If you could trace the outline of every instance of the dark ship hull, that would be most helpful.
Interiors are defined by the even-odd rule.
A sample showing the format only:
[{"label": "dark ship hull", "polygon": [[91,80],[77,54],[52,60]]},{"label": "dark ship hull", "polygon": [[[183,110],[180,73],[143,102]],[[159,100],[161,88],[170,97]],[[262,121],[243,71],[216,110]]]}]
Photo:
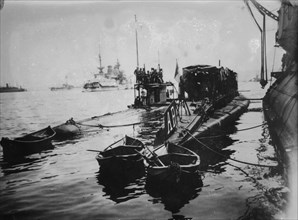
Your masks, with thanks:
[{"label": "dark ship hull", "polygon": [[26,89],[19,87],[21,88],[15,87],[11,87],[7,85],[6,87],[0,87],[0,93],[4,93],[15,92],[22,92],[27,91]]},{"label": "dark ship hull", "polygon": [[277,151],[280,164],[283,164],[283,170],[287,182],[291,191],[289,199],[290,203],[288,217],[297,217],[297,147],[298,143],[297,136],[297,96],[298,52],[297,48],[298,42],[298,4],[290,1],[283,1],[279,13],[279,17],[278,30],[276,34],[277,42],[286,52],[282,60],[282,71],[278,73],[273,73],[272,76],[276,77],[276,80],[268,90],[263,100],[264,115],[267,121],[270,134]]}]

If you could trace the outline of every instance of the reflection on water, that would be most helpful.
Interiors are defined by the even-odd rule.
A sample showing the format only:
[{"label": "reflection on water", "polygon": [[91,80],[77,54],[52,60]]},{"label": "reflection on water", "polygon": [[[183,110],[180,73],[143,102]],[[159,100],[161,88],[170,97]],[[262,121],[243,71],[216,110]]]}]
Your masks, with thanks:
[{"label": "reflection on water", "polygon": [[52,152],[52,150],[45,150],[40,153],[37,153],[29,155],[20,156],[12,157],[10,156],[8,157],[4,155],[2,161],[0,162],[0,166],[4,175],[6,175],[23,172],[30,171],[38,170],[42,164],[46,159]]},{"label": "reflection on water", "polygon": [[124,175],[119,174],[118,176],[112,175],[105,175],[99,172],[96,173],[97,183],[103,186],[105,187],[101,190],[106,194],[103,194],[104,197],[109,199],[117,203],[122,203],[132,199],[137,198],[141,195],[144,194],[145,169],[143,168],[138,168],[140,169],[136,169],[129,173],[123,174]]},{"label": "reflection on water", "polygon": [[138,132],[137,137],[141,139],[145,144],[149,144],[152,145],[156,136],[155,136],[157,132],[161,127],[163,124],[163,112],[165,111],[166,107],[161,107],[157,109],[156,110],[143,112],[140,116],[139,119],[141,123],[138,128]]},{"label": "reflection on water", "polygon": [[232,144],[236,140],[232,140],[229,136],[218,135],[223,133],[218,132],[214,132],[207,138],[198,139],[205,145],[201,144],[194,140],[195,141],[190,142],[188,146],[187,147],[197,153],[200,157],[201,162],[200,164],[200,168],[202,171],[211,170],[216,173],[221,173],[225,171],[225,166],[226,162],[228,159],[235,151],[230,149],[225,149]]},{"label": "reflection on water", "polygon": [[202,178],[198,175],[194,175],[183,180],[177,184],[164,184],[160,182],[158,184],[147,179],[146,184],[146,192],[153,198],[149,200],[154,204],[159,203],[164,204],[164,209],[169,211],[174,214],[179,213],[180,209],[198,196],[203,186]]}]

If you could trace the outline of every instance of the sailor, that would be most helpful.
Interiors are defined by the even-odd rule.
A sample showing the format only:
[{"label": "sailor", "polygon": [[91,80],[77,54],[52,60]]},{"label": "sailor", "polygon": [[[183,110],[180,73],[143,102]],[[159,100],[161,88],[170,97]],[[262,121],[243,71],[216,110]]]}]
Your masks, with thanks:
[{"label": "sailor", "polygon": [[145,68],[141,68],[140,73],[141,81],[142,83],[146,83],[146,75]]},{"label": "sailor", "polygon": [[137,96],[135,100],[134,105],[138,107],[138,106],[142,106],[142,104],[140,96]]},{"label": "sailor", "polygon": [[152,74],[151,78],[153,83],[154,83],[158,82],[157,77],[157,72],[153,67],[152,70]]},{"label": "sailor", "polygon": [[184,84],[182,76],[180,76],[179,88],[179,92],[178,97],[180,100],[185,99],[185,95],[184,92],[185,94]]},{"label": "sailor", "polygon": [[139,78],[139,67],[137,67],[134,72],[134,73],[136,77],[136,83],[138,83],[140,79]]},{"label": "sailor", "polygon": [[147,105],[146,104],[147,93],[146,90],[142,90],[141,93],[141,102],[143,105]]},{"label": "sailor", "polygon": [[146,82],[145,83],[151,82],[150,81],[150,74],[149,70],[147,70],[146,77]]},{"label": "sailor", "polygon": [[162,67],[159,71],[159,74],[158,75],[160,83],[163,83],[163,70]]}]

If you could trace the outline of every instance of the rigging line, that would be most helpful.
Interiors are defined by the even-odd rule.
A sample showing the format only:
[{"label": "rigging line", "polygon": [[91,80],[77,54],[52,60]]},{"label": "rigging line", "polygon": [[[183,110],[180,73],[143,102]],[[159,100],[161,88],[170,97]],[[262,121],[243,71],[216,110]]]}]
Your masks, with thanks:
[{"label": "rigging line", "polygon": [[[213,138],[220,137],[228,135],[231,135],[228,133],[227,133],[220,135],[208,136],[198,137],[198,139],[204,139]],[[260,127],[267,124],[266,121],[265,123],[258,125],[242,129],[237,130],[237,132],[242,131],[244,131],[252,129],[259,127]]]},{"label": "rigging line", "polygon": [[75,122],[79,125],[84,126],[94,127],[105,128],[122,127],[135,125],[140,124],[143,122],[132,123],[119,125],[104,125],[100,124],[96,125],[83,124],[78,122]]},{"label": "rigging line", "polygon": [[270,165],[256,164],[248,162],[242,161],[229,157],[226,156],[218,152],[207,146],[207,145],[200,141],[195,137],[187,130],[185,131],[188,132],[191,137],[197,141],[197,142],[205,147],[211,151],[223,157],[231,160],[236,162],[245,164],[250,165],[261,167],[277,167],[277,165],[274,166]]},{"label": "rigging line", "polygon": [[265,22],[266,17],[265,15],[264,22],[264,31],[265,29],[264,34],[264,54],[265,58],[264,56],[265,61],[264,59],[265,63],[265,67],[266,81],[268,81],[268,77],[267,66],[267,49],[266,34],[266,20]]},{"label": "rigging line", "polygon": [[261,32],[262,32],[262,30],[255,17],[248,2],[247,1],[245,2],[253,19]]},{"label": "rigging line", "polygon": [[292,98],[293,97],[297,96],[298,93],[297,93],[293,95],[291,95],[281,90],[275,88],[271,88],[277,92],[285,95]]},{"label": "rigging line", "polygon": [[276,47],[274,47],[274,53],[273,60],[272,69],[272,73],[274,70],[274,66],[276,54]]},{"label": "rigging line", "polygon": [[254,126],[242,129],[237,130],[237,133],[239,131],[243,131],[253,129],[259,127],[260,127],[267,124],[267,122],[265,122],[259,125]]},{"label": "rigging line", "polygon": [[287,110],[288,106],[292,103],[293,99],[294,101],[295,99],[294,100],[295,96],[291,96],[293,97],[290,97],[286,104],[282,107],[282,110],[281,115],[284,115],[286,110]]},{"label": "rigging line", "polygon": [[[286,87],[288,84],[289,83],[292,81],[295,76],[295,75],[294,73],[291,77],[290,76],[288,80],[283,87]],[[297,72],[296,71],[296,73],[297,73]]]},{"label": "rigging line", "polygon": [[[285,119],[285,123],[288,121],[291,114],[294,108],[295,104],[293,104],[293,105],[290,112],[289,113],[286,120]],[[284,131],[285,127],[286,126],[283,126],[281,131],[280,132],[278,136],[280,136],[283,131]],[[297,100],[294,101],[297,102]],[[292,98],[292,100],[293,100],[293,99]]]},{"label": "rigging line", "polygon": [[[123,111],[110,112],[97,116],[92,116],[92,117],[77,121],[81,123],[84,122],[91,120],[97,119],[108,116],[113,116],[114,114],[123,113],[125,112],[125,110]],[[125,118],[127,118],[126,116]],[[120,119],[122,119],[121,117]],[[129,116],[130,118],[130,115]]]}]

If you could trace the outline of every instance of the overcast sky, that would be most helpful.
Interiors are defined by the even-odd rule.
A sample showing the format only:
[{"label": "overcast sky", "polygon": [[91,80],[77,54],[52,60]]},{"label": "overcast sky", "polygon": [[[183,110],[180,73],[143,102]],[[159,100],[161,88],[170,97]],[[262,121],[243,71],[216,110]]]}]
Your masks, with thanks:
[{"label": "overcast sky", "polygon": [[[158,53],[160,63],[164,71],[165,79],[172,80],[174,75],[176,60],[181,68],[189,65],[202,64],[218,65],[220,59],[222,65],[238,72],[240,79],[250,79],[260,72],[260,33],[242,0],[216,1],[203,0],[199,1],[103,1],[33,1],[29,0],[19,1],[6,0],[1,14],[1,85],[8,83],[21,85],[28,88],[35,87],[45,87],[62,84],[67,76],[70,83],[81,84],[89,78],[97,71],[99,46],[104,66],[115,64],[118,58],[125,75],[133,75],[133,71],[136,67],[135,14],[138,21],[139,58],[141,66],[145,64],[147,68],[156,67],[158,63]],[[267,16],[267,40],[268,68],[271,72],[274,52],[274,37],[278,23]],[[276,15],[281,3],[277,0],[259,2]],[[279,48],[276,53],[275,69],[279,69],[282,52]],[[262,18],[258,12],[254,10],[257,19],[261,24]]]}]

